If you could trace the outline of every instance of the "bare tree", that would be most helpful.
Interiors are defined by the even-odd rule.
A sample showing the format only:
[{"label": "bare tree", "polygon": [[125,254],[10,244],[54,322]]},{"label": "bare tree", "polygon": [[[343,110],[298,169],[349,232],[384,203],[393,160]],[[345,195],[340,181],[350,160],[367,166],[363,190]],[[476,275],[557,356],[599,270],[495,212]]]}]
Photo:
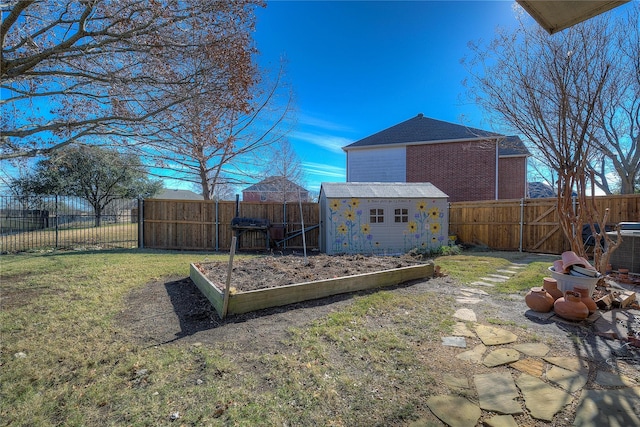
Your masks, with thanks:
[{"label": "bare tree", "polygon": [[[137,138],[141,151],[156,168],[155,172],[157,176],[181,180],[197,186],[205,200],[214,199],[217,192],[216,187],[221,185],[227,187],[245,184],[253,179],[257,166],[264,157],[265,151],[282,139],[287,132],[288,120],[291,109],[292,96],[284,81],[282,67],[273,80],[269,80],[255,68],[247,55],[244,67],[243,84],[236,87],[226,85],[221,88],[219,82],[210,80],[210,75],[204,74],[191,85],[189,98],[186,102],[166,110],[148,125],[144,136]],[[187,59],[200,65],[210,60],[198,56],[198,52],[194,52],[194,57]]]},{"label": "bare tree", "polygon": [[[469,65],[472,78],[469,89],[476,102],[501,123],[519,132],[545,159],[545,163],[554,169],[556,175],[559,224],[575,253],[586,256],[581,232],[583,224],[590,223],[595,234],[594,224],[599,224],[604,235],[606,214],[601,215],[589,201],[587,191],[589,180],[589,163],[598,151],[591,136],[595,134],[600,121],[598,105],[615,76],[612,66],[615,53],[610,48],[613,37],[612,28],[605,17],[599,17],[550,37],[537,26],[528,26],[523,22],[512,32],[501,31],[488,46],[472,45],[473,58]],[[595,253],[597,268],[603,272],[611,250],[619,244],[604,236],[606,240],[605,248],[597,247]]]},{"label": "bare tree", "polygon": [[139,134],[138,126],[170,108],[187,100],[189,92],[185,87],[190,85],[195,74],[211,71],[204,68],[188,69],[182,66],[184,53],[199,49],[209,54],[228,70],[237,70],[223,84],[245,73],[242,67],[225,66],[251,54],[248,35],[253,27],[253,8],[260,0],[213,1],[205,0],[162,0],[143,2],[138,0],[48,1],[21,0],[9,2],[9,6],[2,9],[2,24],[0,28],[2,47],[0,62],[3,97],[0,103],[3,118],[0,130],[2,137],[0,159],[46,154],[71,142],[86,141],[97,135],[115,135],[128,137]]},{"label": "bare tree", "polygon": [[305,190],[303,195],[301,188],[303,185],[305,177],[299,157],[288,140],[284,139],[272,150],[270,156],[266,157],[262,174],[264,180],[268,180],[272,188],[272,191],[278,194],[274,199],[284,203],[285,202],[297,201],[302,197],[306,202],[308,198],[308,192]]},{"label": "bare tree", "polygon": [[636,3],[625,17],[615,22],[612,44],[609,48],[616,52],[612,59],[615,77],[597,102],[599,125],[592,137],[601,154],[590,164],[590,168],[596,179],[596,185],[607,194],[611,194],[614,190],[609,183],[608,174],[616,175],[618,182],[615,189],[622,194],[632,194],[640,190],[637,182],[640,177],[640,4]]}]

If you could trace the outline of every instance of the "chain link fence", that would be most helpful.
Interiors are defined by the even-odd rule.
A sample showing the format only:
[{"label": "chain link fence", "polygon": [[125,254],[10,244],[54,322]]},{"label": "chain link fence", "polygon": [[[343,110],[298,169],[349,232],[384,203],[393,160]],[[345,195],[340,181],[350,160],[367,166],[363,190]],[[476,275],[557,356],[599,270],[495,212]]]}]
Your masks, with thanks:
[{"label": "chain link fence", "polygon": [[94,207],[85,200],[74,196],[41,196],[21,197],[0,195],[0,253],[9,253],[26,251],[55,249],[86,250],[139,247],[138,229],[141,200],[132,199],[117,199],[101,206]]}]

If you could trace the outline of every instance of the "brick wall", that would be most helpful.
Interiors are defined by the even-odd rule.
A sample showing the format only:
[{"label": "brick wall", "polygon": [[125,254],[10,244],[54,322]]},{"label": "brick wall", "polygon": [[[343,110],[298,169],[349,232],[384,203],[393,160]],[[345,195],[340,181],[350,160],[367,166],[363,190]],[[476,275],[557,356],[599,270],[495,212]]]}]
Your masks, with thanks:
[{"label": "brick wall", "polygon": [[447,143],[407,146],[407,163],[406,182],[430,182],[448,195],[450,202],[462,201],[489,200],[495,199],[495,170],[496,149],[494,142],[480,143]]},{"label": "brick wall", "polygon": [[519,199],[525,197],[526,179],[526,158],[522,157],[508,157],[499,159],[499,186],[498,191],[499,195],[499,199]]}]

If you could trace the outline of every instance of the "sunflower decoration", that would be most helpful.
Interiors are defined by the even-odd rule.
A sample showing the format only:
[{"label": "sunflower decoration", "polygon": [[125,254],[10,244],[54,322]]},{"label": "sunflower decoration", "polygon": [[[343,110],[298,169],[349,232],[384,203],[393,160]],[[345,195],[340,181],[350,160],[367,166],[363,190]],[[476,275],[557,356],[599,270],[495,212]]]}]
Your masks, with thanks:
[{"label": "sunflower decoration", "polygon": [[349,204],[354,209],[358,207],[360,202],[359,199],[355,198],[352,198]]},{"label": "sunflower decoration", "polygon": [[361,227],[361,232],[366,235],[370,234],[370,225],[368,224],[362,224]]},{"label": "sunflower decoration", "polygon": [[436,234],[440,232],[441,227],[440,223],[432,223],[430,227],[431,232],[434,234]]},{"label": "sunflower decoration", "polygon": [[438,208],[436,207],[434,207],[429,210],[429,216],[431,219],[435,219],[439,218],[440,212]]},{"label": "sunflower decoration", "polygon": [[330,204],[330,209],[334,211],[335,211],[339,210],[340,206],[340,202],[337,200],[332,200]]},{"label": "sunflower decoration", "polygon": [[414,221],[410,221],[408,224],[408,228],[411,233],[415,233],[416,232],[418,227],[417,228],[417,223]]},{"label": "sunflower decoration", "polygon": [[343,215],[345,219],[349,221],[353,221],[355,218],[355,214],[353,210],[349,209],[350,210],[346,210]]},{"label": "sunflower decoration", "polygon": [[417,203],[417,208],[419,212],[425,212],[427,207],[427,205],[425,201],[421,201]]},{"label": "sunflower decoration", "polygon": [[345,224],[341,224],[338,228],[337,230],[339,234],[343,234],[343,235],[347,233],[347,228]]}]

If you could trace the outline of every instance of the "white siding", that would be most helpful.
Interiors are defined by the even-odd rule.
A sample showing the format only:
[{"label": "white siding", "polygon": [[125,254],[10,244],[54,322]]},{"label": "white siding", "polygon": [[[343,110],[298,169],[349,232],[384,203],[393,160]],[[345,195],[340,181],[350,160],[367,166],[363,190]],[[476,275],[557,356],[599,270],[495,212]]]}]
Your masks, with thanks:
[{"label": "white siding", "polygon": [[405,147],[394,147],[392,148],[380,148],[349,150],[347,154],[347,182],[406,182],[406,151]]}]

